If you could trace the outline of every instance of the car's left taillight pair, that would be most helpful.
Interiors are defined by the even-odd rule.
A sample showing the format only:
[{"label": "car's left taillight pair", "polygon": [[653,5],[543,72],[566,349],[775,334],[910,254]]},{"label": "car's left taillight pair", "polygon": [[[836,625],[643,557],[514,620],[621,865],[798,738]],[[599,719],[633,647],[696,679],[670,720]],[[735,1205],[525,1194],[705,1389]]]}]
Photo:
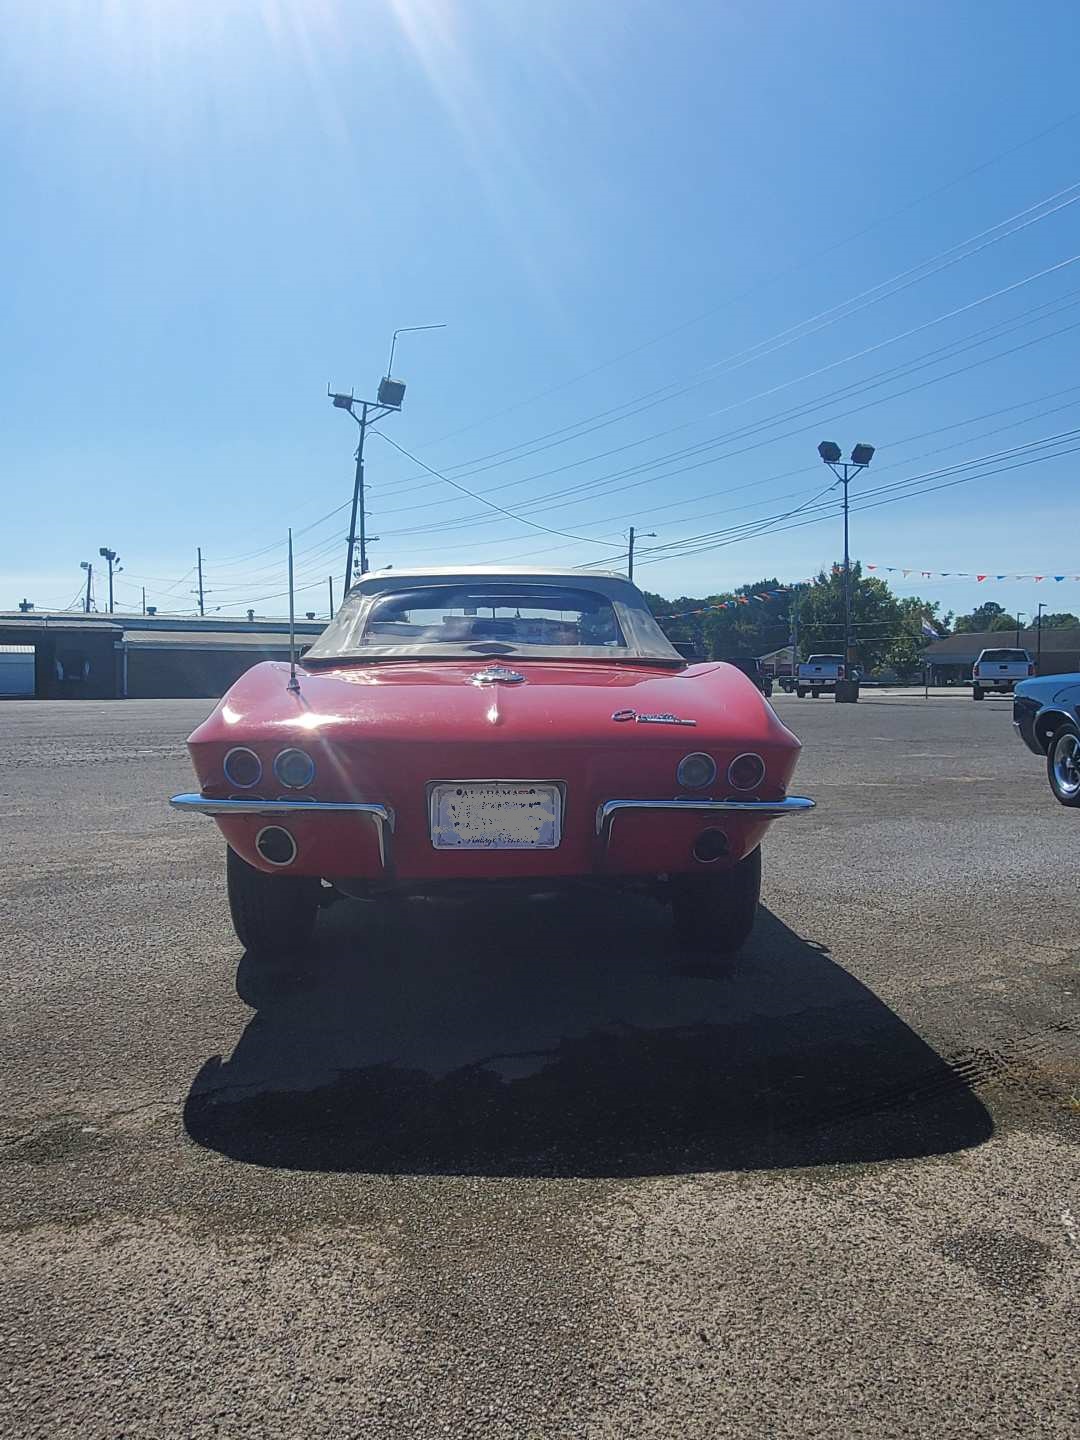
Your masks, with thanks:
[{"label": "car's left taillight pair", "polygon": [[[279,782],[287,789],[302,789],[311,784],[316,772],[315,762],[307,752],[293,746],[279,752],[273,760],[273,772]],[[225,776],[229,783],[239,789],[253,789],[264,775],[262,761],[255,751],[243,746],[231,748],[224,757],[223,768]]]}]

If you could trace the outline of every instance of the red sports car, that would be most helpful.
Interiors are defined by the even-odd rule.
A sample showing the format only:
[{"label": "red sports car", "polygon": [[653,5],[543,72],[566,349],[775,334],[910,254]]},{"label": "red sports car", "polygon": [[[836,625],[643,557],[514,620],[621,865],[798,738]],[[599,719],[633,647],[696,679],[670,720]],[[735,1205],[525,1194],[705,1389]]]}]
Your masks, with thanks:
[{"label": "red sports car", "polygon": [[773,818],[812,809],[813,801],[786,793],[801,746],[752,682],[730,664],[686,662],[666,639],[637,587],[616,573],[473,569],[369,572],[349,593],[337,615],[296,668],[269,661],[247,671],[188,741],[201,792],[173,797],[173,807],[213,816],[225,837],[229,902],[237,937],[255,955],[293,952],[310,938],[319,907],[343,895],[377,898],[395,890],[431,891],[454,884],[514,882],[539,889],[583,879],[649,886],[672,904],[678,932],[693,948],[721,956],[737,949],[752,930],[761,887],[760,842]]}]

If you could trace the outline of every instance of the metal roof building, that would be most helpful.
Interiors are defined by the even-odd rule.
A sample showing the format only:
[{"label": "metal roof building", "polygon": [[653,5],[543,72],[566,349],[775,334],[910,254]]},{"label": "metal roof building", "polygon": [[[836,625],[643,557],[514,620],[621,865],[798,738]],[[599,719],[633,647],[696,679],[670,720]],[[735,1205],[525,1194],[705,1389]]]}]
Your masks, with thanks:
[{"label": "metal roof building", "polygon": [[972,667],[982,650],[994,648],[1024,648],[1033,661],[1039,656],[1038,671],[1043,674],[1070,673],[1080,671],[1080,628],[1070,627],[1059,629],[1043,628],[1041,638],[1041,649],[1038,629],[1030,628],[1021,630],[1018,639],[1015,629],[955,634],[931,643],[923,653],[925,660],[931,666],[935,681],[970,680]]},{"label": "metal roof building", "polygon": [[[20,672],[19,694],[47,698],[218,698],[247,669],[263,660],[287,660],[289,656],[288,620],[196,619],[185,617],[76,615],[29,612],[0,615],[0,646],[18,647],[20,654],[33,651],[33,687],[27,689],[25,661]],[[304,620],[296,623],[297,652],[302,653],[322,631],[326,622]]]}]

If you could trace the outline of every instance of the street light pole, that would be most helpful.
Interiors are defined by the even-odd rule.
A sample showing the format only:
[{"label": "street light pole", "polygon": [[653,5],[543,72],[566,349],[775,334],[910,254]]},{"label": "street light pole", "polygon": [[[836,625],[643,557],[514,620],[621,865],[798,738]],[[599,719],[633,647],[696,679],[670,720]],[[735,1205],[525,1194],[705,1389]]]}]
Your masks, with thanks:
[{"label": "street light pole", "polygon": [[[393,379],[392,368],[397,338],[400,334],[446,327],[443,323],[429,325],[402,327],[393,332],[386,374],[379,384],[376,401],[357,400],[351,391],[347,394],[333,392],[328,384],[327,392],[335,408],[345,409],[358,424],[359,433],[350,520],[343,597],[348,595],[351,586],[356,548],[359,544],[359,574],[365,574],[368,568],[365,497],[364,446],[368,426],[388,414],[401,409],[406,388],[404,383]],[[354,408],[357,404],[360,408],[359,416]]]},{"label": "street light pole", "polygon": [[1016,648],[1020,648],[1021,630],[1021,619],[1023,612],[1016,612]]},{"label": "street light pole", "polygon": [[108,610],[111,615],[114,610],[114,599],[113,586],[114,564],[118,573],[124,568],[119,564],[119,558],[118,553],[108,547],[100,547],[99,555],[106,560],[108,568]]},{"label": "street light pole", "polygon": [[355,548],[357,541],[357,520],[359,515],[360,574],[366,573],[367,569],[365,499],[364,488],[364,444],[368,420],[369,402],[361,402],[361,413],[359,417],[350,409],[359,426],[359,441],[356,453],[356,465],[348,542],[344,592],[348,594],[351,584]]},{"label": "street light pole", "polygon": [[[628,578],[633,582],[634,574],[634,558],[635,544],[637,536],[636,528],[630,525],[628,539]],[[656,538],[655,532],[646,532],[642,538]]]},{"label": "street light pole", "polygon": [[86,571],[86,587],[84,605],[84,612],[89,614],[91,610],[91,594],[93,567],[91,562],[80,562],[80,568]]},{"label": "street light pole", "polygon": [[[874,447],[863,442],[855,446],[848,461],[842,461],[840,447],[833,441],[822,441],[817,448],[823,462],[831,469],[843,486],[843,523],[844,545],[843,572],[844,648],[844,680],[849,682],[854,656],[849,539],[849,485],[851,477],[868,466],[875,452]],[[857,694],[848,692],[845,685],[845,691],[837,690],[837,699],[843,694],[855,700]]]},{"label": "street light pole", "polygon": [[1041,658],[1042,620],[1042,613],[1046,606],[1045,602],[1039,602],[1037,609],[1037,651],[1035,668],[1036,674],[1040,674]]}]

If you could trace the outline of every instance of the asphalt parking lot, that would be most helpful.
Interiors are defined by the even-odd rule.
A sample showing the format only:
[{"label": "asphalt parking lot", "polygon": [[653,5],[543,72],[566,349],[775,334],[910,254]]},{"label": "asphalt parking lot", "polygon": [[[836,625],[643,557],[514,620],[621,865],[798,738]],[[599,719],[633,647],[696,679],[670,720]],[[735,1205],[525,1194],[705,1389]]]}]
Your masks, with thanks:
[{"label": "asphalt parking lot", "polygon": [[239,954],[225,908],[221,844],[213,825],[169,812],[165,797],[191,783],[182,742],[207,702],[13,703],[0,707],[0,895],[3,901],[0,1163],[0,1431],[6,1436],[486,1436],[490,1437],[1069,1436],[1077,1434],[1080,1222],[1077,881],[1080,817],[1052,801],[1041,764],[1014,738],[1008,702],[897,691],[843,706],[778,695],[777,710],[805,741],[796,788],[820,802],[812,816],[775,825],[766,846],[765,914],[733,977],[715,980],[676,965],[664,915],[647,900],[595,898],[460,906],[414,902],[376,916],[356,901],[321,916],[314,971],[299,984],[260,981]]}]

